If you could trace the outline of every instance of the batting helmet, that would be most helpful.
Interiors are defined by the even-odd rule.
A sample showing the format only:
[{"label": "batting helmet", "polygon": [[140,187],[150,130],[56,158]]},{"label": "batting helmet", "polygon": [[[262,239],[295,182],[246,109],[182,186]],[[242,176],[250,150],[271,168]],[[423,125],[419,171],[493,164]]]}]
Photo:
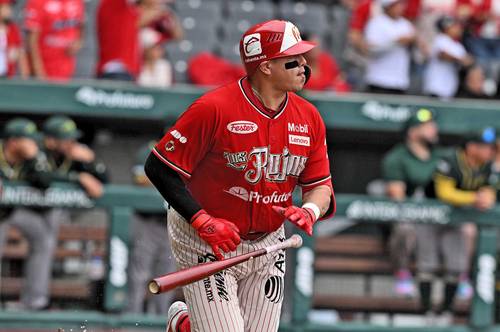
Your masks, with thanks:
[{"label": "batting helmet", "polygon": [[278,20],[270,20],[253,26],[244,33],[240,41],[240,55],[246,70],[247,74],[253,73],[261,62],[277,58],[301,54],[306,53],[317,45],[307,41],[303,41],[300,35],[298,28],[292,23],[288,21]]}]

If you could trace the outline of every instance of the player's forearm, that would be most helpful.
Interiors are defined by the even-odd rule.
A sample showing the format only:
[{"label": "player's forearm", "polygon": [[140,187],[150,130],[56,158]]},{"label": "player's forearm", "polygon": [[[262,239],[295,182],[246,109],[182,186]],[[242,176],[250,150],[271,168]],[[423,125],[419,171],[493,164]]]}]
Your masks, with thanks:
[{"label": "player's forearm", "polygon": [[195,200],[186,188],[184,183],[177,172],[164,164],[154,153],[150,153],[144,167],[145,172],[151,182],[157,189],[163,197],[188,223],[196,213],[202,209],[200,205]]},{"label": "player's forearm", "polygon": [[312,203],[316,205],[320,210],[320,217],[324,215],[328,210],[330,206],[332,192],[329,186],[321,185],[309,191],[303,195],[303,204]]},{"label": "player's forearm", "polygon": [[476,199],[476,194],[472,191],[467,191],[456,188],[456,184],[454,180],[450,178],[440,175],[435,176],[435,189],[437,198],[449,204],[457,206],[462,206],[473,205]]}]

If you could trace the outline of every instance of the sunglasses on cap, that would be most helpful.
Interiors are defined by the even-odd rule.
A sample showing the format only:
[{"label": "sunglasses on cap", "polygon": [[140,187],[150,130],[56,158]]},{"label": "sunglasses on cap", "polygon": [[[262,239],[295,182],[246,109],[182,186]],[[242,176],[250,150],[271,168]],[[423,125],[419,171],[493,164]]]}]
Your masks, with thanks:
[{"label": "sunglasses on cap", "polygon": [[422,123],[430,121],[433,119],[433,112],[427,109],[423,108],[421,109],[420,109],[416,112],[415,116],[418,121]]},{"label": "sunglasses on cap", "polygon": [[488,127],[483,130],[481,135],[482,141],[482,142],[490,144],[494,144],[496,139],[496,133],[495,129],[491,127]]}]

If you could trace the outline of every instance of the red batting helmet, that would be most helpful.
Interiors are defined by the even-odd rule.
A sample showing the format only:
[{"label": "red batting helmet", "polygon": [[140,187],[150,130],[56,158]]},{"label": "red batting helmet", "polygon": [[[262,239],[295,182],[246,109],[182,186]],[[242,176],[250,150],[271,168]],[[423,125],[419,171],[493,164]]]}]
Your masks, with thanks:
[{"label": "red batting helmet", "polygon": [[300,35],[298,28],[292,23],[288,21],[276,20],[271,20],[262,23],[256,24],[244,33],[240,41],[240,55],[246,70],[247,74],[252,74],[261,62],[276,58],[301,54],[306,53],[317,45],[307,41],[303,41]]}]

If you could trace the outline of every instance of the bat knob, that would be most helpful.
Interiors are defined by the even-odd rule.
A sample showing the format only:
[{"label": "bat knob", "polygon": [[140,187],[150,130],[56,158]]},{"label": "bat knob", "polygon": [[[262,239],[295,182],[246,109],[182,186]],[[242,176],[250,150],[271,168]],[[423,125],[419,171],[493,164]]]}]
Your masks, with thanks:
[{"label": "bat knob", "polygon": [[292,243],[292,247],[294,248],[298,248],[302,246],[303,242],[303,240],[301,236],[297,234],[295,234],[290,237]]},{"label": "bat knob", "polygon": [[158,294],[160,291],[160,287],[158,283],[154,280],[153,280],[149,282],[148,287],[149,291],[154,294]]}]

